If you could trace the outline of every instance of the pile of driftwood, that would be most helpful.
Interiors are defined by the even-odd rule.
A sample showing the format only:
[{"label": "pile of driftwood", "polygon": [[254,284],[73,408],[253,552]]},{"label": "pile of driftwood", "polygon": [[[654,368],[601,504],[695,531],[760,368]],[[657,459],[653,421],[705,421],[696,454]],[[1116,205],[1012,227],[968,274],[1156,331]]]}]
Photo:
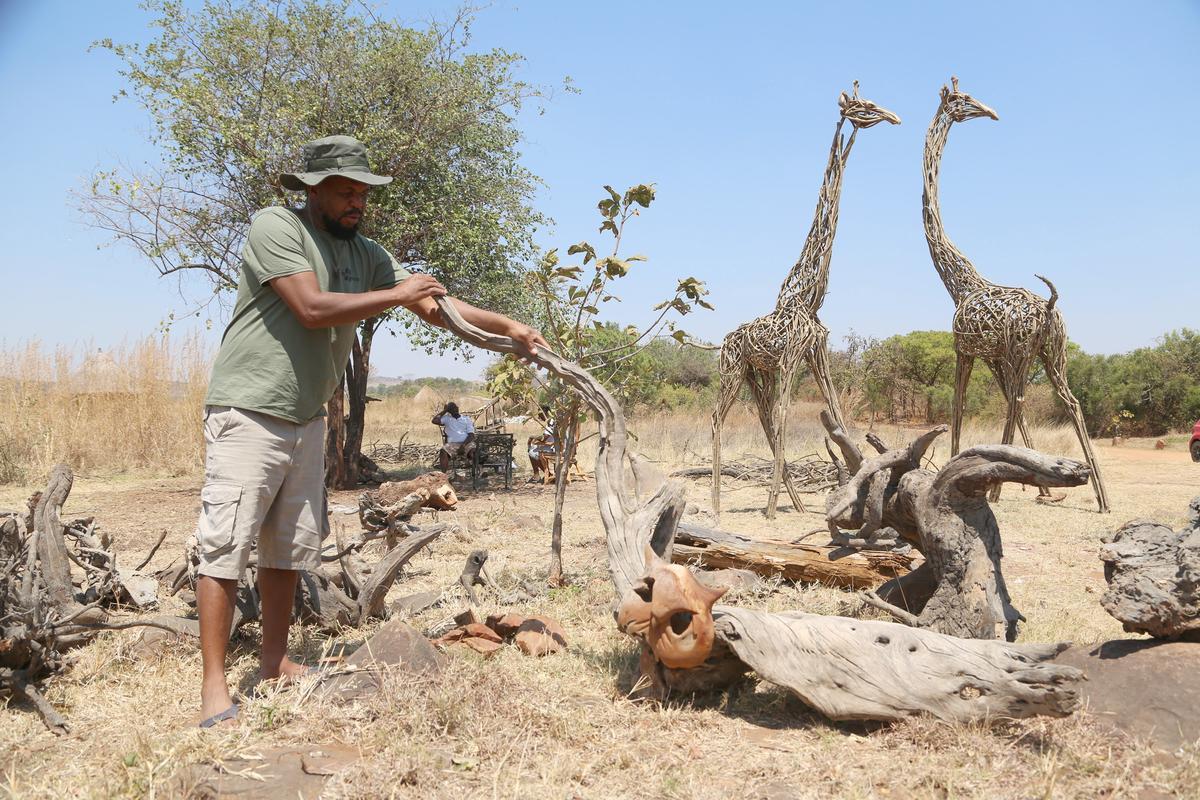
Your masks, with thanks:
[{"label": "pile of driftwood", "polygon": [[[67,733],[68,723],[39,692],[37,683],[63,670],[70,662],[70,649],[87,643],[101,630],[129,627],[109,618],[112,610],[150,608],[157,602],[154,580],[139,572],[152,556],[162,538],[135,569],[119,566],[112,538],[89,518],[64,523],[60,514],[73,486],[73,472],[63,464],[53,468],[46,490],[31,497],[26,510],[0,512],[0,690],[29,700],[52,732]],[[77,587],[72,577],[71,564],[78,566],[83,576]]]},{"label": "pile of driftwood", "polygon": [[[410,519],[421,507],[453,508],[457,499],[444,473],[434,472],[410,481],[387,483],[360,496],[359,515],[363,529],[351,538],[336,528],[334,542],[325,544],[320,569],[301,573],[297,602],[299,620],[329,632],[361,625],[370,619],[387,617],[384,599],[406,562],[440,535],[456,526],[441,523],[419,528]],[[194,586],[199,559],[195,535],[191,536],[182,557],[157,574],[174,594],[187,589],[186,599],[194,605]],[[258,618],[259,604],[256,583],[256,559],[253,553],[238,589],[231,635],[242,625]],[[158,625],[198,637],[198,625],[194,619],[174,618]],[[368,562],[363,553],[373,542],[381,542],[381,553],[374,562]]]},{"label": "pile of driftwood", "polygon": [[405,441],[408,435],[406,432],[396,444],[385,442],[372,442],[366,454],[373,462],[399,464],[403,463],[424,465],[432,463],[437,459],[440,448],[436,445],[428,445]]},{"label": "pile of driftwood", "polygon": [[[46,490],[32,496],[25,511],[0,511],[0,691],[27,699],[54,733],[66,733],[69,725],[37,689],[38,684],[69,666],[71,649],[91,641],[98,632],[143,626],[190,638],[199,638],[199,623],[194,617],[143,614],[114,617],[117,611],[148,611],[157,604],[159,581],[193,607],[199,558],[197,537],[190,537],[180,558],[152,576],[141,572],[166,536],[165,532],[135,568],[119,565],[111,536],[88,517],[64,523],[60,513],[74,483],[70,469],[62,464],[53,470]],[[423,503],[443,504],[454,499],[443,474],[435,473],[412,482],[382,487],[380,492],[365,494],[359,509],[366,519],[379,521],[351,537],[338,530],[334,542],[326,545],[321,568],[303,574],[296,594],[299,619],[331,633],[390,615],[383,600],[404,566],[415,554],[453,526],[445,524],[415,527],[409,519]],[[230,635],[260,615],[254,554],[239,585]]]},{"label": "pile of driftwood", "polygon": [[[621,409],[604,387],[582,368],[542,348],[535,355],[510,339],[469,326],[447,301],[437,300],[447,327],[469,342],[494,351],[514,354],[549,370],[575,389],[599,417],[600,439],[595,477],[621,628],[643,642],[642,673],[659,691],[712,689],[726,686],[752,672],[795,693],[808,705],[833,719],[893,720],[924,713],[959,722],[1071,713],[1078,705],[1081,670],[1048,662],[1065,644],[1014,644],[992,639],[963,639],[920,626],[791,612],[771,613],[715,604],[721,592],[704,590],[684,567],[669,564],[677,527],[685,507],[682,486],[668,482],[646,460],[627,452],[628,437]],[[1000,481],[1029,479],[1041,484],[1045,474],[1071,481],[1086,479],[1087,470],[1016,447],[974,448],[960,455],[959,468],[934,474],[919,470],[922,447],[908,447],[865,460],[844,449],[846,483],[831,495],[833,528],[858,528],[849,539],[879,540],[887,526],[931,545],[926,555],[955,554],[954,542],[962,543],[961,555],[944,570],[931,564],[931,574],[946,581],[989,582],[992,549],[986,541],[968,542],[969,535],[995,533],[995,521],[986,506],[986,488]],[[962,597],[968,618],[981,606],[993,610],[995,597]]]},{"label": "pile of driftwood", "polygon": [[[838,472],[834,464],[821,458],[816,454],[808,454],[799,459],[785,462],[784,468],[798,490],[808,492],[821,492],[836,485]],[[769,485],[773,474],[773,462],[769,459],[746,455],[740,461],[722,462],[720,475],[737,480],[751,482],[760,485]],[[711,478],[712,469],[710,465],[684,468],[670,473],[670,477]]]}]

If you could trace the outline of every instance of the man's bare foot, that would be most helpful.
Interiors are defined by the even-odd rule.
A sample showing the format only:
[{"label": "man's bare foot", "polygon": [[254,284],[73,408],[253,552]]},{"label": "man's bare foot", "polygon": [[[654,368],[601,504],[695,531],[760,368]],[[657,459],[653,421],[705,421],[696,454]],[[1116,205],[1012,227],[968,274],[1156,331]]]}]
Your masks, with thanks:
[{"label": "man's bare foot", "polygon": [[[222,713],[234,705],[228,690],[228,686],[223,675],[219,681],[203,681],[202,688],[201,720],[206,720]],[[230,726],[237,723],[233,718],[219,721],[220,726]]]},{"label": "man's bare foot", "polygon": [[286,686],[295,682],[304,676],[311,673],[312,669],[305,665],[294,662],[285,656],[281,661],[272,668],[265,662],[260,669],[260,676],[263,682],[272,682],[280,686]]}]

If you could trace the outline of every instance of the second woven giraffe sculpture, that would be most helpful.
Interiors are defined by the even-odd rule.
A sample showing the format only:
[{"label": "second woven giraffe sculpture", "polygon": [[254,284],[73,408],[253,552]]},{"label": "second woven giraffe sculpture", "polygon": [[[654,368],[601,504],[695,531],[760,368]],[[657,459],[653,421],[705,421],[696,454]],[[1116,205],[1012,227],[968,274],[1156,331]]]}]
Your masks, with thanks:
[{"label": "second woven giraffe sculpture", "polygon": [[1066,372],[1066,329],[1061,313],[1055,306],[1059,294],[1049,280],[1037,275],[1051,289],[1049,301],[1024,288],[1000,286],[985,280],[945,233],[940,214],[938,182],[940,164],[951,124],[980,117],[999,118],[992,109],[959,90],[957,78],[951,77],[951,87],[942,86],[939,106],[927,134],[924,155],[923,219],[926,236],[933,263],[956,306],[953,327],[956,356],[955,391],[953,406],[951,456],[958,453],[966,390],[976,357],[982,359],[991,371],[1007,402],[1007,413],[1002,443],[1011,444],[1018,428],[1027,447],[1033,448],[1023,414],[1024,392],[1035,357],[1039,358],[1057,395],[1067,407],[1087,463],[1092,472],[1092,483],[1101,513],[1110,511],[1106,493],[1078,402],[1068,387]]},{"label": "second woven giraffe sculpture", "polygon": [[[720,351],[718,402],[712,418],[713,443],[712,512],[720,517],[721,426],[744,381],[749,384],[758,415],[774,457],[765,516],[775,518],[781,479],[796,508],[803,511],[803,504],[789,474],[784,469],[786,421],[792,382],[801,361],[806,361],[833,418],[843,424],[836,393],[829,372],[827,345],[828,331],[816,316],[827,290],[830,256],[836,229],[844,168],[859,129],[885,122],[899,125],[900,117],[858,96],[858,85],[855,81],[852,97],[844,92],[839,97],[840,113],[812,224],[800,256],[783,283],[773,312],[744,324],[726,336]],[[854,128],[847,140],[842,131],[847,120]]]}]

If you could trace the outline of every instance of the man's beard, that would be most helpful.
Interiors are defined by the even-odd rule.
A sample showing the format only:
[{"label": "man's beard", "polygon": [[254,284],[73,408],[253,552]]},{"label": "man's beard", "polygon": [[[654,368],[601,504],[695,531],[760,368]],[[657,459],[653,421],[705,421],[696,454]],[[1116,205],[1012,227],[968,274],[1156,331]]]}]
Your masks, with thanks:
[{"label": "man's beard", "polygon": [[333,237],[343,240],[351,240],[357,235],[359,226],[362,222],[358,222],[351,226],[346,226],[322,212],[321,217],[326,231]]}]

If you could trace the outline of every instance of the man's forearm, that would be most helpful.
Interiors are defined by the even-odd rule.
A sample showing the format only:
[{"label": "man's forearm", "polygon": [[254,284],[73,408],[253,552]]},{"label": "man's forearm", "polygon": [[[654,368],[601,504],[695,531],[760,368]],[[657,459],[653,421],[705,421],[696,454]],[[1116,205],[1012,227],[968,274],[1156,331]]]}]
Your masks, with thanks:
[{"label": "man's forearm", "polygon": [[357,322],[376,316],[398,305],[396,292],[392,289],[384,289],[358,293],[320,292],[306,298],[301,316],[302,324],[309,328],[325,328]]},{"label": "man's forearm", "polygon": [[[542,336],[534,329],[529,326],[503,315],[475,307],[459,299],[447,297],[466,322],[487,332],[509,337],[525,348],[535,352],[540,347],[548,347]],[[448,328],[447,323],[435,301],[429,300],[405,305],[428,324]]]}]

